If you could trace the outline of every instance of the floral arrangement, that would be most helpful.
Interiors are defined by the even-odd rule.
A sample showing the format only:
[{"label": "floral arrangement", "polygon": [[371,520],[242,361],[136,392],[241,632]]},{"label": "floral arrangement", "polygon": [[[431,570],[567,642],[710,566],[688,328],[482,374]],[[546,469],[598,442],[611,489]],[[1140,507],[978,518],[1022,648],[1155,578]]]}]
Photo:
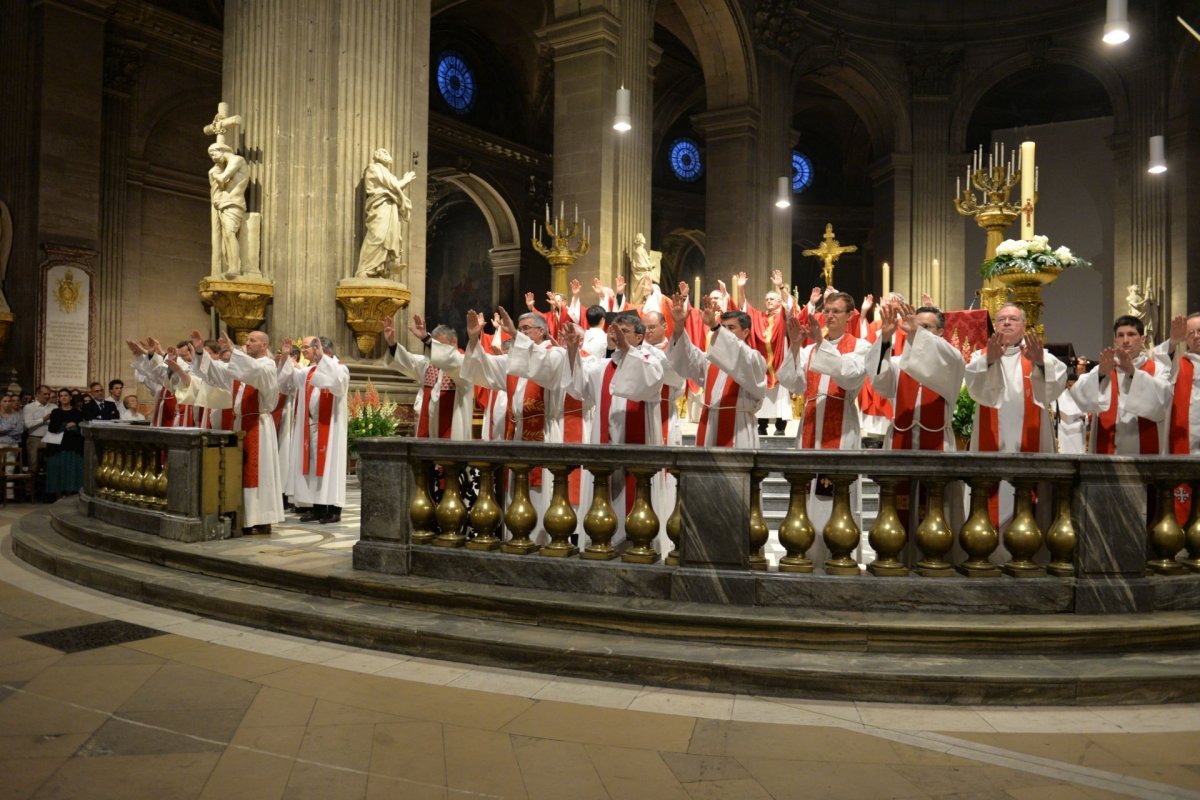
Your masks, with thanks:
[{"label": "floral arrangement", "polygon": [[1076,256],[1065,245],[1052,250],[1046,236],[1035,235],[1029,240],[1006,240],[996,247],[996,256],[985,261],[980,269],[983,278],[992,278],[1002,273],[1015,272],[1033,273],[1068,268],[1080,268],[1091,267],[1090,263]]},{"label": "floral arrangement", "polygon": [[348,429],[348,448],[351,453],[356,453],[356,441],[363,437],[388,436],[394,435],[397,429],[398,422],[396,414],[398,404],[389,399],[381,398],[372,382],[368,380],[365,395],[356,389],[348,403],[349,410]]},{"label": "floral arrangement", "polygon": [[966,440],[970,439],[973,427],[973,419],[977,404],[970,395],[965,384],[960,391],[953,414],[951,423],[953,430],[957,437]]}]

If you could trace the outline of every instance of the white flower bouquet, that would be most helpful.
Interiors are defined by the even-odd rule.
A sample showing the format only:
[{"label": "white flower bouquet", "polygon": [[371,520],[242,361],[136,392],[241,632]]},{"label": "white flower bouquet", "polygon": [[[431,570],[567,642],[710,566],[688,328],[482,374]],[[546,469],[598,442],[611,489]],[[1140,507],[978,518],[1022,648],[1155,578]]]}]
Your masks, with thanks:
[{"label": "white flower bouquet", "polygon": [[1002,273],[1017,272],[1033,273],[1040,272],[1057,271],[1068,268],[1083,268],[1091,266],[1089,262],[1076,256],[1065,245],[1052,250],[1046,236],[1035,235],[1029,240],[1006,240],[997,246],[995,257],[984,261],[981,270],[982,278],[992,278]]}]

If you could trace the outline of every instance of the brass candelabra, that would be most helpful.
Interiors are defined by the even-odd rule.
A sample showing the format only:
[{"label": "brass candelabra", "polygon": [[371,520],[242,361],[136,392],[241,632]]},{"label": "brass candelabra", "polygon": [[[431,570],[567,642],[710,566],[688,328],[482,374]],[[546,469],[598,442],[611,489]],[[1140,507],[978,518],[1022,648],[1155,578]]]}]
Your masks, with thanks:
[{"label": "brass candelabra", "polygon": [[[560,213],[551,221],[549,204],[546,206],[545,227],[535,221],[532,232],[532,244],[536,252],[545,257],[552,267],[552,291],[566,296],[568,292],[568,270],[574,262],[590,250],[590,230],[586,220],[580,222],[577,205],[573,222],[568,222],[565,216],[565,204],[560,202]],[[548,233],[550,241],[549,247],[545,242]]]}]

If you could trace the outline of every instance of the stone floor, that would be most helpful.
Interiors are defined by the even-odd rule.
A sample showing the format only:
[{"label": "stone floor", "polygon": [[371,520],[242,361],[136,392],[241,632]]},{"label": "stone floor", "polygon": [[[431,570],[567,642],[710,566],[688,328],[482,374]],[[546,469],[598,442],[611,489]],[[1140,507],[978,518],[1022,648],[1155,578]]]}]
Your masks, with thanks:
[{"label": "stone floor", "polygon": [[[466,666],[330,644],[249,629],[103,595],[44,575],[12,557],[8,529],[30,506],[9,506],[0,518],[0,798],[447,798],[903,798],[1200,798],[1200,706],[1053,708],[951,707],[824,702],[678,691]],[[265,558],[344,559],[357,527],[349,513],[339,527],[281,525],[270,539],[241,540]]]}]

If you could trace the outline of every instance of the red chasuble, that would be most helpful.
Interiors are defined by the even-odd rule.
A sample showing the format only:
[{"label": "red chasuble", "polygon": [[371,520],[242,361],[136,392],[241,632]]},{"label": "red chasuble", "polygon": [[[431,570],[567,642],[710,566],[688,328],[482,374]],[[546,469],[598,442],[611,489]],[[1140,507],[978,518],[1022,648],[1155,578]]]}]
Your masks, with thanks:
[{"label": "red chasuble", "polygon": [[[817,373],[806,367],[806,381],[805,404],[803,420],[802,448],[807,449],[840,449],[845,410],[846,392],[831,379],[826,394],[824,409],[821,443],[816,443],[817,399],[822,373]],[[840,354],[854,353],[858,339],[846,332],[836,345]],[[809,354],[809,365],[815,352],[815,348]]]},{"label": "red chasuble", "polygon": [[307,372],[304,386],[302,426],[303,451],[302,474],[309,475],[311,454],[309,431],[311,399],[314,392],[318,393],[318,425],[316,464],[316,473],[319,478],[324,476],[328,450],[334,401],[334,396],[330,390],[312,385],[312,377],[315,372],[315,366]]},{"label": "red chasuble", "polygon": [[[1095,454],[1106,455],[1114,455],[1116,448],[1115,441],[1119,402],[1118,377],[1115,372],[1110,377],[1111,394],[1108,408],[1097,416],[1096,443]],[[1159,439],[1157,422],[1139,417],[1138,421],[1139,435],[1139,453],[1145,455],[1159,455]],[[1153,358],[1148,358],[1139,369],[1150,375],[1155,375],[1156,367]]]}]

